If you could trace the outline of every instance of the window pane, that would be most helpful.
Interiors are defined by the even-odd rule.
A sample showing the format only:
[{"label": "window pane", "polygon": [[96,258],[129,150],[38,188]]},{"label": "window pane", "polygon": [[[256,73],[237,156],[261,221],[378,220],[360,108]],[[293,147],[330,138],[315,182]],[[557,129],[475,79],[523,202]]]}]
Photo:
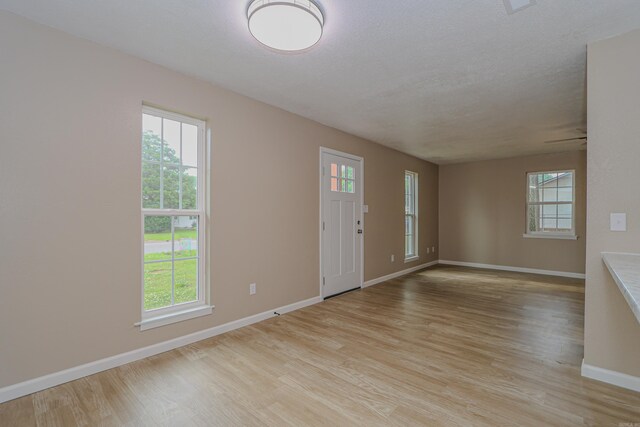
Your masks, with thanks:
[{"label": "window pane", "polygon": [[145,310],[150,310],[170,306],[172,302],[172,261],[167,262],[144,264],[144,306]]},{"label": "window pane", "polygon": [[573,185],[573,172],[564,172],[559,174],[558,175],[558,186],[561,187],[572,187]]},{"label": "window pane", "polygon": [[188,124],[182,123],[182,165],[186,166],[190,166],[197,167],[198,163],[197,141],[198,137],[198,130],[196,126]]},{"label": "window pane", "polygon": [[347,178],[352,179],[354,179],[354,168],[352,167],[347,167]]},{"label": "window pane", "polygon": [[170,166],[165,166],[163,169],[163,203],[161,208],[166,209],[179,209],[179,171],[178,167]]},{"label": "window pane", "polygon": [[541,198],[540,190],[538,186],[538,181],[539,177],[538,173],[529,175],[528,192],[528,198],[529,202],[539,202]]},{"label": "window pane", "polygon": [[142,168],[142,202],[143,208],[160,208],[160,165],[156,164],[143,163]]},{"label": "window pane", "polygon": [[413,241],[413,236],[406,236],[405,241],[405,254],[406,256],[410,256],[414,255],[414,251],[413,249],[414,245]]},{"label": "window pane", "polygon": [[180,137],[181,133],[180,126],[180,122],[172,121],[174,120],[163,119],[163,138],[164,142],[163,153],[163,157],[165,162],[178,165],[180,162]]},{"label": "window pane", "polygon": [[557,227],[557,219],[555,218],[542,218],[540,222],[542,223],[542,231],[554,231]]},{"label": "window pane", "polygon": [[142,159],[145,161],[152,161],[159,162],[161,157],[161,118],[144,114],[143,119],[142,148]]},{"label": "window pane", "polygon": [[415,212],[414,199],[413,195],[409,195],[405,197],[405,209],[407,214],[412,214]]},{"label": "window pane", "polygon": [[405,215],[405,233],[406,235],[410,235],[414,234],[414,221],[412,216],[407,215],[406,217]]},{"label": "window pane", "polygon": [[341,176],[342,178],[346,178],[346,167],[345,165],[341,165]]},{"label": "window pane", "polygon": [[341,190],[339,191],[343,192],[346,192],[346,183],[344,179],[340,179],[340,186]]},{"label": "window pane", "polygon": [[331,178],[331,191],[336,192],[338,191],[338,179],[336,178]]},{"label": "window pane", "polygon": [[543,213],[543,217],[547,218],[551,218],[551,217],[555,218],[557,215],[557,205],[544,205],[542,208]]},{"label": "window pane", "polygon": [[171,260],[172,249],[171,216],[145,216],[144,223],[144,261]]},{"label": "window pane", "polygon": [[570,219],[558,219],[558,229],[565,231],[567,230],[571,230],[572,226],[572,220]]},{"label": "window pane", "polygon": [[173,216],[174,226],[174,252],[175,258],[185,258],[198,256],[198,234],[197,230],[198,224],[198,218],[193,216]]},{"label": "window pane", "polygon": [[548,202],[557,202],[558,200],[558,192],[557,188],[553,187],[554,188],[549,188],[545,187],[543,190],[543,200],[541,201]]},{"label": "window pane", "polygon": [[197,168],[185,168],[182,173],[182,209],[197,209]]},{"label": "window pane", "polygon": [[143,133],[148,133],[157,136],[159,139],[161,136],[161,118],[159,117],[147,114],[143,114]]},{"label": "window pane", "polygon": [[563,188],[559,188],[558,191],[558,200],[561,201],[573,201],[573,189],[569,187],[565,187]]},{"label": "window pane", "polygon": [[175,271],[175,304],[185,303],[197,300],[197,274],[198,260],[193,260],[175,261],[174,265]]},{"label": "window pane", "polygon": [[540,231],[540,224],[539,219],[541,215],[541,211],[540,206],[535,205],[533,206],[529,206],[528,213],[528,230],[533,232],[536,231]]},{"label": "window pane", "polygon": [[558,205],[558,216],[562,218],[572,217],[572,211],[573,207],[572,204],[562,204]]},{"label": "window pane", "polygon": [[337,165],[336,163],[332,163],[331,166],[331,176],[337,177],[338,175],[337,169],[338,171]]}]

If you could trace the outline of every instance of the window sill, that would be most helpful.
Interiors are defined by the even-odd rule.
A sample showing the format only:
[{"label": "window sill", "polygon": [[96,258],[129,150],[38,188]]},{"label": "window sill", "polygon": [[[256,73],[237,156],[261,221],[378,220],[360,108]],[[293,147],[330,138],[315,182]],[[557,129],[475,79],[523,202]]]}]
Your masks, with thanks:
[{"label": "window sill", "polygon": [[577,240],[578,236],[577,235],[565,234],[528,234],[527,233],[523,234],[524,239],[525,238],[544,239],[550,239],[571,240]]},{"label": "window sill", "polygon": [[195,318],[211,314],[213,311],[213,306],[206,305],[204,306],[193,307],[180,311],[156,316],[145,319],[135,324],[135,326],[139,326],[141,331],[143,331]]},{"label": "window sill", "polygon": [[419,260],[419,256],[415,255],[417,256],[414,256],[408,257],[404,259],[404,263],[408,263],[413,262]]}]

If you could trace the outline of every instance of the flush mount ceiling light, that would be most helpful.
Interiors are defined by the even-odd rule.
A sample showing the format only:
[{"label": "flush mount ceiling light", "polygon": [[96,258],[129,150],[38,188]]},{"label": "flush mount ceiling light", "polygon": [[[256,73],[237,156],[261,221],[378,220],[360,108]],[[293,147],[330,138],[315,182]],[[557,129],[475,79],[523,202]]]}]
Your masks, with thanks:
[{"label": "flush mount ceiling light", "polygon": [[508,14],[512,14],[516,13],[536,4],[536,0],[504,0],[504,3],[507,10]]},{"label": "flush mount ceiling light", "polygon": [[324,18],[319,8],[312,2],[308,0],[254,0],[250,4],[247,12],[250,32],[259,42],[269,47],[280,51],[289,52],[300,51],[309,48],[317,43],[322,35]]}]

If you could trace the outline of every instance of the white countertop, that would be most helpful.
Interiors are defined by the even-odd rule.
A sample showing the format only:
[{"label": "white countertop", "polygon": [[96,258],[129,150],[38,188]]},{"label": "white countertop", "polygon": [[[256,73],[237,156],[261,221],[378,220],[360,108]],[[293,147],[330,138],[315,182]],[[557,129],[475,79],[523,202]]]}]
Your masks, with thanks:
[{"label": "white countertop", "polygon": [[602,257],[606,265],[627,302],[630,306],[640,324],[640,254],[615,253],[611,252],[603,252]]}]

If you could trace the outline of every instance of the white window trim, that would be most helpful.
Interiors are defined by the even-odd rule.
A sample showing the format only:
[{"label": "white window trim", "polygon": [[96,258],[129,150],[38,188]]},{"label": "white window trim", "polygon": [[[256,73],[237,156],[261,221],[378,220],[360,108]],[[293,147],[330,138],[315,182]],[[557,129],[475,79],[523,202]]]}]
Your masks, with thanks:
[{"label": "white window trim", "polygon": [[[206,267],[206,224],[207,220],[206,209],[206,199],[207,189],[205,177],[207,173],[206,151],[206,123],[202,120],[143,105],[141,113],[148,114],[193,125],[198,128],[198,153],[197,203],[198,209],[157,209],[141,208],[142,269],[141,274],[141,321],[134,324],[142,331],[198,317],[211,314],[214,307],[209,304],[208,279]],[[144,306],[144,216],[198,216],[198,300],[195,301],[147,311]]]},{"label": "white window trim", "polygon": [[578,236],[574,234],[552,233],[524,233],[523,236],[524,238],[543,239],[549,239],[570,240],[577,240]]},{"label": "white window trim", "polygon": [[[405,175],[410,174],[413,179],[413,188],[414,208],[414,212],[412,216],[414,217],[414,253],[409,255],[406,252],[406,240],[405,243],[405,253],[404,262],[407,263],[415,261],[419,259],[419,254],[418,247],[419,249],[418,238],[419,232],[418,228],[419,226],[418,193],[418,188],[419,174],[416,172],[405,170]],[[406,239],[406,224],[405,226],[405,241]],[[403,180],[403,187],[404,185],[404,178]],[[407,215],[405,212],[405,219]]]},{"label": "white window trim", "polygon": [[[523,234],[523,238],[543,239],[576,240],[578,240],[575,226],[576,208],[576,200],[575,171],[576,170],[568,169],[566,170],[552,170],[546,171],[528,172],[526,175],[526,180],[525,184],[526,188],[525,197],[526,197],[525,212],[525,233]],[[571,173],[572,179],[572,223],[571,230],[566,232],[557,232],[529,231],[529,189],[530,175],[543,174],[545,173],[555,173],[559,174],[564,173]],[[548,204],[565,204],[569,202],[550,202]]]}]

